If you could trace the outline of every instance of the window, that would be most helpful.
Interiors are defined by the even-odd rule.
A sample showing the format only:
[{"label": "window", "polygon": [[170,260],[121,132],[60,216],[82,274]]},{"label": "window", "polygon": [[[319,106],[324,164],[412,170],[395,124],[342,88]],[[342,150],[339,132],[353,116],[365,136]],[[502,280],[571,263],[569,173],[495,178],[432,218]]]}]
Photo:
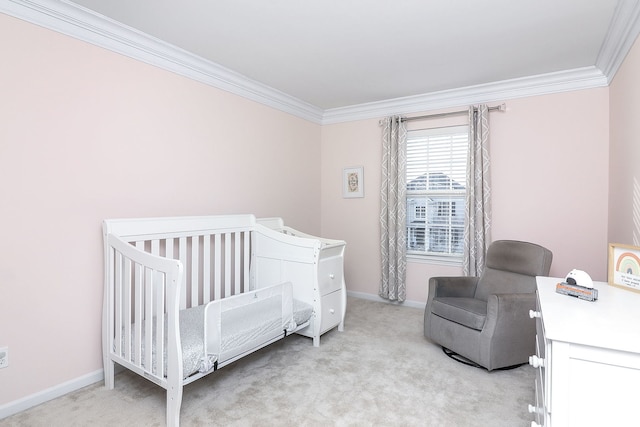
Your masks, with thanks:
[{"label": "window", "polygon": [[466,182],[466,170],[468,147],[468,126],[455,126],[451,127],[409,131],[407,135],[407,153],[406,190],[407,216],[406,222],[407,234],[407,254],[412,255],[450,259],[458,259],[462,255],[465,214]]}]

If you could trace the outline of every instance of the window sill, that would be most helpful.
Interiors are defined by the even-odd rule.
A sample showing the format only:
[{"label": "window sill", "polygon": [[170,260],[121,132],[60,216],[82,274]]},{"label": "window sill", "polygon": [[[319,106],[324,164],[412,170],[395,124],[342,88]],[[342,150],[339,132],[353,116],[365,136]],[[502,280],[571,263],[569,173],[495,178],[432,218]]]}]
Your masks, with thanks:
[{"label": "window sill", "polygon": [[406,254],[406,261],[413,263],[432,264],[436,265],[457,266],[462,266],[462,256],[440,256],[428,255]]}]

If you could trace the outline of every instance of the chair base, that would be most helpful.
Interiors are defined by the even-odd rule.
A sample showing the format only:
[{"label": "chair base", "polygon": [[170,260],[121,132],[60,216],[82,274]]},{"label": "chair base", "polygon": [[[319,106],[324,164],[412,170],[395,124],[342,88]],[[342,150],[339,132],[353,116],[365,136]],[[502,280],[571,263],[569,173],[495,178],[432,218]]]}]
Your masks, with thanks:
[{"label": "chair base", "polygon": [[[452,359],[460,363],[473,367],[489,371],[486,368],[466,358],[443,346],[442,345],[442,349],[445,354]],[[495,369],[493,371],[505,370],[509,370],[517,368],[525,364],[526,363],[522,363],[514,365]]]}]

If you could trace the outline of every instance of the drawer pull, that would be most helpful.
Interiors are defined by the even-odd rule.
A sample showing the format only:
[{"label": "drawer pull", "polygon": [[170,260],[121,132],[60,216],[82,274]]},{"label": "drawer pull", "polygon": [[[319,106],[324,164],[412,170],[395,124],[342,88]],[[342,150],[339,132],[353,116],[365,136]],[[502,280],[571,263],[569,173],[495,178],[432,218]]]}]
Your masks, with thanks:
[{"label": "drawer pull", "polygon": [[335,312],[336,311],[332,308],[328,310],[330,311],[329,312],[330,314],[334,314]]},{"label": "drawer pull", "polygon": [[541,317],[541,313],[539,311],[529,310],[529,317],[533,319],[534,318],[539,318]]},{"label": "drawer pull", "polygon": [[532,367],[537,368],[544,367],[545,365],[544,361],[545,362],[544,358],[541,358],[535,355],[529,357],[529,363]]},{"label": "drawer pull", "polygon": [[329,278],[332,279],[336,278],[335,277],[335,275],[333,274],[329,274]]}]

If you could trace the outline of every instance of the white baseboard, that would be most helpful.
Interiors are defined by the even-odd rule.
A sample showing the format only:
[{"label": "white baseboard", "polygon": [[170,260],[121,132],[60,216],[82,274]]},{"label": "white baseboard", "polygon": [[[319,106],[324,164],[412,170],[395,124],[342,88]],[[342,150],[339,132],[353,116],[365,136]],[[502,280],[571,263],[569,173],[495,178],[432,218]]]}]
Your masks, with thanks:
[{"label": "white baseboard", "polygon": [[9,403],[0,406],[0,420],[20,412],[64,395],[100,381],[104,380],[104,371],[102,369],[88,374],[44,390]]},{"label": "white baseboard", "polygon": [[416,301],[410,300],[405,300],[404,302],[400,303],[393,301],[386,300],[375,294],[363,293],[364,292],[347,291],[347,295],[351,297],[392,304],[396,305],[409,307],[413,308],[424,309],[426,304],[425,302]]}]

